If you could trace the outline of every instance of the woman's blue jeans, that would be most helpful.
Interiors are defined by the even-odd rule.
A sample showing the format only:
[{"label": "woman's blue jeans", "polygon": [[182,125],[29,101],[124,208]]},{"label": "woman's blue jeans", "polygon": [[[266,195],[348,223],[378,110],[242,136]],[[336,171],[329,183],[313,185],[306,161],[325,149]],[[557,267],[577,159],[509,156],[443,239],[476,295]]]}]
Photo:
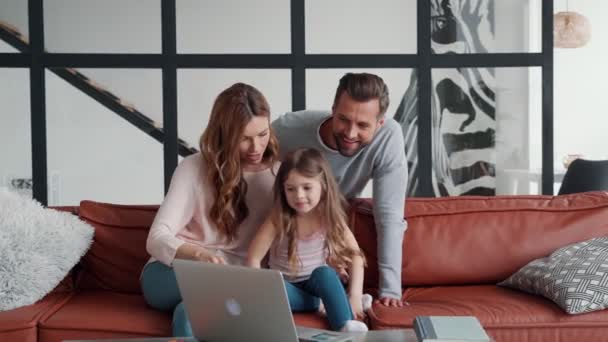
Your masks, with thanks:
[{"label": "woman's blue jeans", "polygon": [[152,307],[159,310],[173,312],[172,327],[172,335],[178,337],[188,337],[193,336],[192,328],[188,319],[173,269],[157,261],[147,264],[144,268],[141,278],[141,286],[144,297],[147,303]]},{"label": "woman's blue jeans", "polygon": [[337,331],[341,329],[348,320],[352,320],[353,316],[349,301],[339,277],[334,269],[328,266],[322,266],[315,269],[308,280],[295,283],[285,281],[285,285],[291,309],[294,312],[318,311],[321,299],[323,301],[331,329]]}]

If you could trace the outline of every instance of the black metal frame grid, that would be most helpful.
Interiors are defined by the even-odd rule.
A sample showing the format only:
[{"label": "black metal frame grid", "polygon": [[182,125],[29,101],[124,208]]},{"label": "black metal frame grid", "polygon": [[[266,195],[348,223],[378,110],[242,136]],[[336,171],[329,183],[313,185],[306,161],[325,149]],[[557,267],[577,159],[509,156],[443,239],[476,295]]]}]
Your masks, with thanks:
[{"label": "black metal frame grid", "polygon": [[164,145],[164,186],[166,191],[177,162],[178,151],[177,112],[177,68],[290,68],[292,73],[292,110],[305,109],[306,97],[306,69],[317,68],[409,68],[416,69],[419,77],[418,100],[419,123],[418,146],[420,173],[425,176],[420,183],[421,196],[433,196],[431,179],[432,169],[431,149],[432,143],[430,115],[424,115],[431,112],[431,70],[435,68],[480,67],[542,67],[542,194],[553,194],[553,2],[542,1],[542,53],[502,53],[447,55],[436,55],[431,53],[430,1],[426,0],[417,0],[417,19],[418,41],[417,54],[391,54],[371,55],[367,54],[329,55],[305,54],[305,0],[290,0],[291,30],[291,54],[176,54],[176,0],[161,0],[162,54],[88,54],[48,53],[44,51],[43,0],[28,0],[28,11],[30,48],[22,53],[0,53],[0,67],[24,67],[30,70],[33,196],[43,204],[47,205],[47,176],[45,83],[44,68],[62,67],[81,68],[162,68]]}]

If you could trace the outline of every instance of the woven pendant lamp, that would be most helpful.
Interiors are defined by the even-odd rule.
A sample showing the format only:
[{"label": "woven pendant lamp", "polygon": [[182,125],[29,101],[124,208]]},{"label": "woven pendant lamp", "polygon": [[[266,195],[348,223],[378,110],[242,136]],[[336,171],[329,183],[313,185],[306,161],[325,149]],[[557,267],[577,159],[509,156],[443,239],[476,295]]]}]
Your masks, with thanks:
[{"label": "woven pendant lamp", "polygon": [[584,46],[589,42],[591,35],[591,26],[587,18],[580,14],[568,10],[568,1],[566,1],[566,11],[554,14],[554,25],[553,29],[554,39],[554,47],[561,48],[576,48]]}]

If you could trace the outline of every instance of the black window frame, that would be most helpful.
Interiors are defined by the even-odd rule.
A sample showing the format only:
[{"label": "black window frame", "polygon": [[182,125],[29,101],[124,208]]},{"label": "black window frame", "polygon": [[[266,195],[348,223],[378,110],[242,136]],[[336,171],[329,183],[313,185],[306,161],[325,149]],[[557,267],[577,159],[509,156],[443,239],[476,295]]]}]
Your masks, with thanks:
[{"label": "black window frame", "polygon": [[[553,127],[553,1],[542,1],[542,49],[540,53],[499,53],[448,55],[431,54],[431,6],[429,0],[417,0],[417,52],[413,54],[305,54],[305,0],[290,0],[291,32],[291,54],[178,54],[176,50],[176,0],[161,0],[162,53],[158,54],[52,53],[44,51],[43,0],[28,0],[28,24],[30,39],[30,47],[21,53],[0,53],[0,68],[29,68],[30,74],[31,139],[32,161],[33,197],[44,205],[48,205],[46,116],[45,95],[45,68],[59,67],[90,68],[154,68],[162,70],[164,151],[164,188],[166,193],[178,160],[177,68],[286,68],[291,70],[292,88],[292,110],[304,109],[306,101],[306,70],[317,68],[407,68],[416,69],[418,74],[418,113],[431,113],[431,70],[437,68],[476,67],[541,67],[542,78],[542,194],[553,195]],[[419,131],[417,144],[421,176],[420,196],[435,196],[432,188],[431,131],[431,115],[419,115]]]}]

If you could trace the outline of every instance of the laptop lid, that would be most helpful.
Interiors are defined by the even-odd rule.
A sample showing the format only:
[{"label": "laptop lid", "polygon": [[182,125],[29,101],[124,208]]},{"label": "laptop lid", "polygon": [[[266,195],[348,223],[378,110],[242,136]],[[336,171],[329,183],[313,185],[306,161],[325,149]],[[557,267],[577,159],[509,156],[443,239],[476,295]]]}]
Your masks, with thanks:
[{"label": "laptop lid", "polygon": [[294,342],[298,341],[295,327],[281,273],[273,270],[248,268],[240,266],[222,265],[175,259],[173,263],[180,291],[195,337],[208,342],[223,341],[277,341]]}]

